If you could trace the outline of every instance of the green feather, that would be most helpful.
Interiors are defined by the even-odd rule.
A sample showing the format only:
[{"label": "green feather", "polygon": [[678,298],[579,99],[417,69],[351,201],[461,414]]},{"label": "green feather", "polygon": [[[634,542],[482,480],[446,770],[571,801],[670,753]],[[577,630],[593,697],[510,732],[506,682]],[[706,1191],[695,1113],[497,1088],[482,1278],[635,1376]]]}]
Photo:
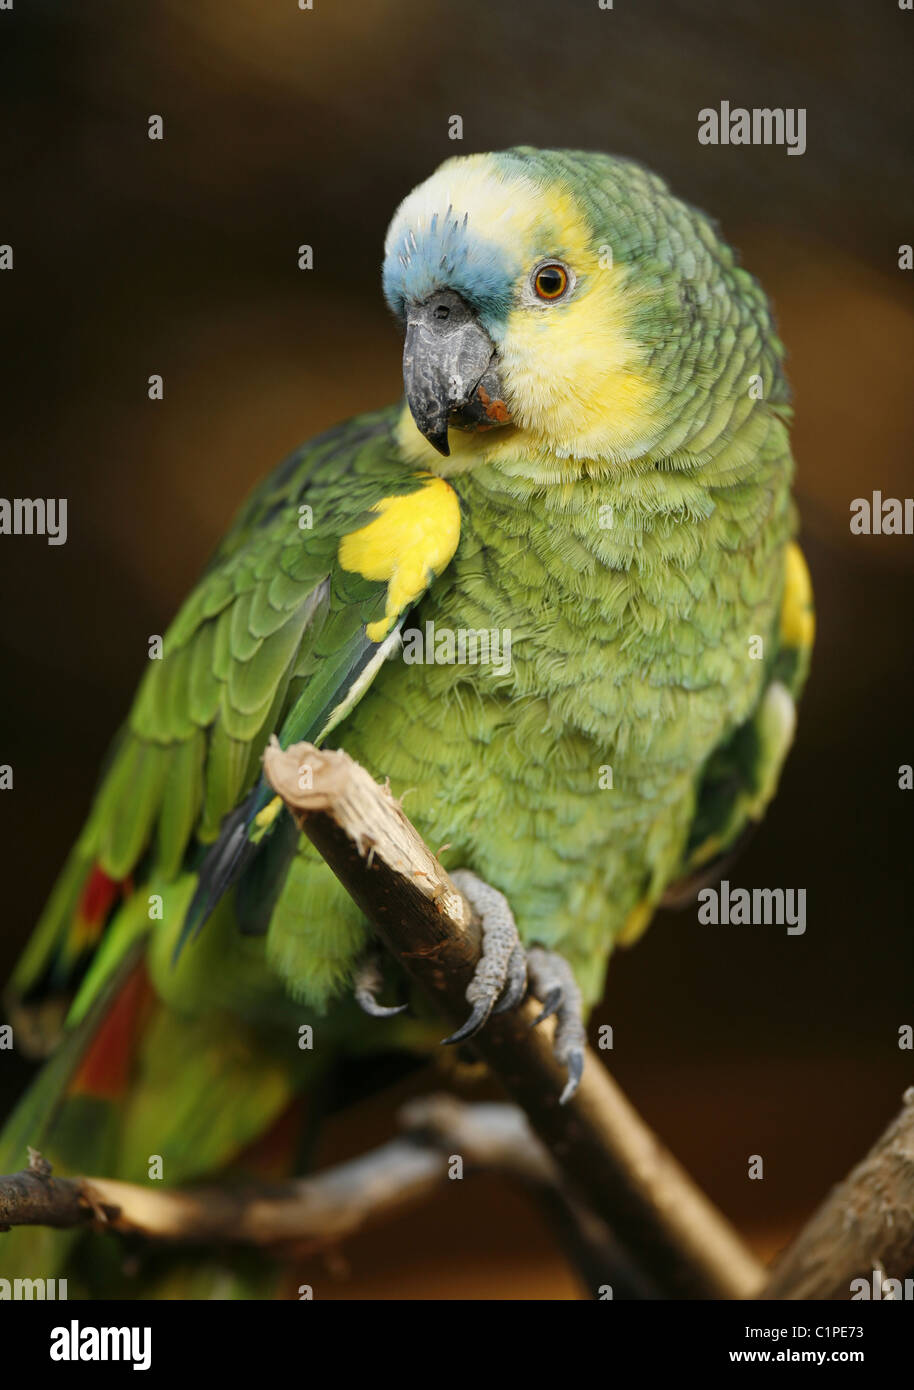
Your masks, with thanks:
[{"label": "green feather", "polygon": [[249,751],[244,743],[227,735],[221,714],[214,723],[210,737],[206,765],[204,811],[199,833],[202,841],[206,843],[215,838],[224,818],[237,804],[246,789],[245,778]]},{"label": "green feather", "polygon": [[179,870],[201,807],[203,793],[206,741],[202,731],[197,730],[172,752],[159,815],[156,854],[157,869],[165,879],[173,878]]},{"label": "green feather", "polygon": [[221,698],[221,685],[213,670],[216,627],[215,622],[207,622],[200,629],[193,643],[187,695],[189,716],[202,729],[210,725],[215,718]]}]

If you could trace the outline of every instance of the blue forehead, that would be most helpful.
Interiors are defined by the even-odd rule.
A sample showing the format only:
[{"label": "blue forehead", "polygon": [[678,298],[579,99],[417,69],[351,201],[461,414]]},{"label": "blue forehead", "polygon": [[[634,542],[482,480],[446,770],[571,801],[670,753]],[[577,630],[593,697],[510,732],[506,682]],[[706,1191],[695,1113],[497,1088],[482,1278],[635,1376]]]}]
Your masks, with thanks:
[{"label": "blue forehead", "polygon": [[511,304],[522,267],[519,255],[508,248],[475,232],[467,215],[457,216],[449,209],[446,215],[433,214],[427,226],[417,229],[404,226],[385,258],[383,269],[383,290],[390,307],[400,316],[410,302],[422,302],[437,290],[449,288],[462,295],[488,327],[504,319]]}]

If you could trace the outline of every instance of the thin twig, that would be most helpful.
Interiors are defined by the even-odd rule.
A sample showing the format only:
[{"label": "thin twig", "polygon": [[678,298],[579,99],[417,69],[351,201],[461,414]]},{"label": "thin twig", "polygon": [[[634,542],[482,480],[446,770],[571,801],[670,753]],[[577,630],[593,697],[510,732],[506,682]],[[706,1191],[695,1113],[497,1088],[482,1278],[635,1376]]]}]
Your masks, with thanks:
[{"label": "thin twig", "polygon": [[560,1170],[530,1130],[524,1114],[511,1104],[487,1102],[468,1104],[449,1094],[418,1097],[401,1108],[397,1118],[404,1135],[369,1153],[305,1179],[278,1185],[203,1186],[179,1191],[91,1177],[55,1178],[43,1157],[31,1149],[29,1170],[0,1179],[0,1229],[26,1224],[66,1228],[83,1227],[110,1234],[139,1236],[150,1242],[252,1244],[281,1255],[285,1249],[298,1256],[337,1244],[342,1239],[424,1201],[451,1178],[453,1157],[462,1159],[461,1177],[492,1171],[522,1184],[541,1209],[589,1293],[611,1284],[614,1297],[650,1296],[652,1292],[628,1265],[605,1226],[568,1193]]},{"label": "thin twig", "polygon": [[153,1188],[97,1177],[58,1178],[29,1171],[0,1179],[0,1226],[39,1225],[67,1228],[83,1225],[112,1233],[139,1235],[149,1240],[176,1243],[224,1243],[275,1246],[290,1244],[318,1247],[332,1243],[421,1200],[445,1180],[446,1163],[440,1152],[400,1137],[360,1157],[309,1178],[276,1185],[250,1184],[203,1186],[184,1190]]}]

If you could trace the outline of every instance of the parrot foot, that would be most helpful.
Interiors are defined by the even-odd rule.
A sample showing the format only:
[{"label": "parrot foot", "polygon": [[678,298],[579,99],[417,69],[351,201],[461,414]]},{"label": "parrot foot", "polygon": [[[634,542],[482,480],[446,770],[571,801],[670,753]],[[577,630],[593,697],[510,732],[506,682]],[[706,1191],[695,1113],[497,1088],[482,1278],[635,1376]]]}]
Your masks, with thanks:
[{"label": "parrot foot", "polygon": [[357,964],[353,980],[353,988],[355,999],[364,1012],[375,1018],[385,1018],[400,1014],[407,1008],[407,1004],[396,1006],[384,1006],[378,1002],[377,995],[384,984],[379,954],[372,951],[365,955]]},{"label": "parrot foot", "polygon": [[582,997],[569,964],[558,954],[537,946],[525,951],[519,938],[511,909],[506,897],[466,869],[452,872],[452,879],[482,920],[483,948],[474,976],[465,993],[472,1012],[464,1024],[443,1042],[448,1045],[464,1042],[479,1032],[492,1014],[504,1012],[521,1004],[529,988],[544,1005],[533,1026],[554,1014],[556,1021],[553,1049],[556,1060],[567,1070],[568,1080],[558,1103],[565,1104],[576,1093],[583,1071],[586,1042]]},{"label": "parrot foot", "polygon": [[582,998],[570,966],[560,954],[538,947],[531,947],[527,954],[527,968],[531,990],[542,1001],[543,1007],[532,1026],[536,1026],[552,1015],[556,1015],[556,1027],[553,1048],[555,1059],[567,1069],[569,1079],[560,1098],[559,1104],[565,1104],[577,1090],[583,1071],[586,1031],[583,1019]]},{"label": "parrot foot", "polygon": [[459,1044],[479,1032],[493,1012],[503,1012],[518,1005],[524,998],[527,987],[526,956],[518,935],[512,911],[506,897],[468,870],[457,870],[450,876],[482,920],[483,950],[472,980],[466,990],[466,1001],[472,1006],[470,1016],[459,1029],[443,1041],[447,1045]]}]

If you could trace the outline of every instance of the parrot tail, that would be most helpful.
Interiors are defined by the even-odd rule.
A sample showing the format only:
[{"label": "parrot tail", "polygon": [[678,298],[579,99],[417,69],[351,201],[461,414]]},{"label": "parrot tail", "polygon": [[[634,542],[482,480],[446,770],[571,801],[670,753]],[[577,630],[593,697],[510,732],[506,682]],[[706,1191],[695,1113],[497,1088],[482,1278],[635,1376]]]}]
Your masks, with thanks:
[{"label": "parrot tail", "polygon": [[[37,1150],[58,1176],[74,1173],[102,1175],[112,1173],[117,1151],[117,1102],[123,1098],[136,1048],[137,1034],[150,994],[143,966],[133,966],[115,997],[100,1002],[94,1018],[66,1037],[54,1056],[46,1063],[13,1112],[0,1135],[0,1174],[10,1174],[29,1166],[29,1149]],[[10,1279],[52,1279],[63,1273],[69,1256],[81,1235],[76,1231],[20,1226],[0,1236],[0,1277]]]},{"label": "parrot tail", "polygon": [[18,1048],[28,1057],[45,1057],[58,1046],[72,1000],[96,956],[107,929],[123,901],[132,894],[132,878],[114,879],[76,847],[69,857],[33,935],[17,965],[2,1001],[14,1026]]},{"label": "parrot tail", "polygon": [[[140,942],[79,1025],[68,1034],[21,1099],[0,1136],[0,1174],[11,1174],[28,1166],[31,1147],[51,1164],[54,1175],[105,1176],[147,1185],[175,1186],[241,1165],[245,1172],[279,1177],[293,1170],[298,1149],[288,1136],[298,1123],[301,1068],[296,1058],[287,1060],[242,1021],[213,1010],[192,1019],[168,1007],[154,992],[142,958]],[[121,1237],[39,1227],[16,1227],[0,1236],[0,1280],[68,1278],[68,1297],[275,1297],[278,1266],[248,1251],[226,1258],[162,1249],[127,1250]]]}]

